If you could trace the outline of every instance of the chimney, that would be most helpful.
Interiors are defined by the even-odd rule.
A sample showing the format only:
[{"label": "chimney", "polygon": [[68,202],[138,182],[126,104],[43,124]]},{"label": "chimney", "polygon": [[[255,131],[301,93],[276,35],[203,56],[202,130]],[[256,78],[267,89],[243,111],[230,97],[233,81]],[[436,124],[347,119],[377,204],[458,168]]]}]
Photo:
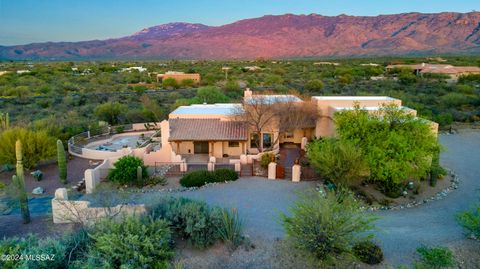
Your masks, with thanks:
[{"label": "chimney", "polygon": [[250,88],[246,88],[244,92],[244,97],[251,97],[252,95],[252,90],[251,92]]}]

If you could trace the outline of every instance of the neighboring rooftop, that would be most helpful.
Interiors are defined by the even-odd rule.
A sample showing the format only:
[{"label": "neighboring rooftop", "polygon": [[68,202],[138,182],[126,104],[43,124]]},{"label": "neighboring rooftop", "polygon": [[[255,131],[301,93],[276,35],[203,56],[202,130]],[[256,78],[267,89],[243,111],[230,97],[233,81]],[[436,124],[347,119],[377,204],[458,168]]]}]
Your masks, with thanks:
[{"label": "neighboring rooftop", "polygon": [[[361,109],[369,111],[377,111],[381,109],[383,107],[379,106],[370,106],[366,107],[361,107]],[[338,111],[343,110],[353,110],[356,108],[354,107],[348,106],[350,107],[334,107],[334,109]],[[406,111],[412,111],[414,110],[408,107],[402,106],[399,108]]]},{"label": "neighboring rooftop", "polygon": [[355,100],[362,101],[391,101],[398,100],[398,99],[386,96],[313,96],[315,97],[311,97],[316,100],[343,101],[343,100],[348,101],[357,101]]},{"label": "neighboring rooftop", "polygon": [[421,73],[435,73],[446,74],[469,73],[480,73],[480,68],[475,66],[456,66],[445,64],[431,64],[424,63],[420,64],[405,65],[407,64],[391,65],[387,66],[387,69],[400,68],[408,68],[419,71]]},{"label": "neighboring rooftop", "polygon": [[295,102],[302,102],[302,99],[294,95],[251,95],[253,96],[248,96],[244,97],[245,102],[250,104],[254,102],[251,100],[255,100],[258,102],[268,104],[280,103]]},{"label": "neighboring rooftop", "polygon": [[238,109],[241,109],[241,104],[226,103],[224,104],[196,104],[188,106],[181,106],[174,110],[170,115],[174,117],[176,115],[216,115],[227,116],[234,115]]},{"label": "neighboring rooftop", "polygon": [[170,135],[169,140],[172,141],[244,141],[248,140],[248,134],[247,129],[241,122],[235,121],[222,121],[219,119],[169,119],[170,129]]}]

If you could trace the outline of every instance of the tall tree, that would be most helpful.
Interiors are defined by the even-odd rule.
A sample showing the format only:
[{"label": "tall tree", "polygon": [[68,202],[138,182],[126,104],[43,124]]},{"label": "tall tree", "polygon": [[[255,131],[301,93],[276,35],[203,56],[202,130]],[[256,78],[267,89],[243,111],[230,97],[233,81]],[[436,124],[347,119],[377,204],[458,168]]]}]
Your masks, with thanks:
[{"label": "tall tree", "polygon": [[440,148],[436,135],[432,132],[430,124],[425,120],[417,118],[405,110],[395,105],[385,105],[376,113],[371,113],[357,106],[354,110],[339,112],[334,117],[337,132],[342,140],[349,141],[361,149],[370,167],[370,178],[380,183],[386,193],[397,191],[400,185],[412,179],[418,179],[426,177],[431,168],[433,156]]}]

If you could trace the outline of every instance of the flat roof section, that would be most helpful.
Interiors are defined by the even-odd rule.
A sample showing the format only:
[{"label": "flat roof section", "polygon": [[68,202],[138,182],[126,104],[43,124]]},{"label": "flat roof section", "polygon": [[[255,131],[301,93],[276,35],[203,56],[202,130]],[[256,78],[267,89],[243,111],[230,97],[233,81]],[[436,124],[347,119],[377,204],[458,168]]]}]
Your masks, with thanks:
[{"label": "flat roof section", "polygon": [[196,104],[188,106],[181,106],[174,110],[170,115],[223,115],[227,116],[235,114],[237,110],[242,108],[241,104],[229,103],[231,104]]}]

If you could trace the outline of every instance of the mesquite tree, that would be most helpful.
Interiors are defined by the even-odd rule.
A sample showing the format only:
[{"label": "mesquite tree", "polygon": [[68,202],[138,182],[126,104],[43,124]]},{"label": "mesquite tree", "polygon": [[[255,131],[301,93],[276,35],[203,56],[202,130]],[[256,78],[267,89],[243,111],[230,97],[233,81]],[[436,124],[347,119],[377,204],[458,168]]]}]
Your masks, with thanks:
[{"label": "mesquite tree", "polygon": [[16,167],[16,175],[12,176],[12,181],[16,189],[22,215],[23,221],[26,224],[30,222],[30,215],[28,205],[28,197],[27,193],[25,189],[24,172],[23,165],[23,159],[22,144],[20,140],[17,140],[16,145],[16,156],[17,160]]},{"label": "mesquite tree", "polygon": [[57,153],[58,165],[60,181],[64,184],[68,183],[67,182],[67,168],[66,155],[63,144],[61,141],[62,140],[57,140]]}]

